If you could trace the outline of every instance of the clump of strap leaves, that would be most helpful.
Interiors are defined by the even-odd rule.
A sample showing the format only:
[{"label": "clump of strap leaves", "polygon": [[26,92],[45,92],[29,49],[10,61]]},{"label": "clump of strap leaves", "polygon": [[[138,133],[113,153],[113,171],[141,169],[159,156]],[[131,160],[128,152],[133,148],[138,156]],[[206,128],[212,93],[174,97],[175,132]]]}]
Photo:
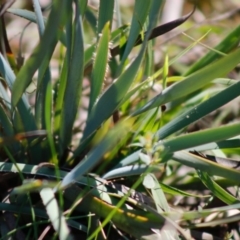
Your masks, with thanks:
[{"label": "clump of strap leaves", "polygon": [[[240,48],[236,49],[239,41],[240,26],[233,30],[213,49],[185,71],[176,81],[168,76],[168,70],[188,49],[182,52],[174,60],[165,58],[161,68],[154,68],[153,54],[154,45],[152,40],[176,28],[186,21],[194,11],[179,19],[157,26],[164,2],[157,0],[141,0],[135,1],[130,25],[121,25],[121,11],[116,0],[100,0],[97,10],[89,5],[87,0],[53,0],[49,8],[41,9],[38,0],[33,0],[34,11],[11,8],[12,1],[6,1],[1,7],[1,40],[0,71],[2,79],[0,85],[1,158],[0,167],[1,210],[0,239],[184,239],[212,237],[216,234],[207,228],[214,226],[239,221],[239,212],[240,204],[235,186],[239,184],[240,173],[237,161],[213,155],[205,155],[203,151],[215,149],[233,149],[239,147],[239,138],[233,138],[240,134],[240,123],[231,124],[184,134],[184,130],[190,125],[239,96],[239,81],[223,78],[240,63]],[[25,18],[39,29],[39,42],[25,62],[21,55],[15,57],[11,51],[11,42],[7,40],[5,14],[13,14],[17,18]],[[50,63],[55,49],[60,49],[59,72],[57,79],[52,79]],[[152,92],[156,83],[163,85],[163,90],[153,96]],[[217,85],[222,85],[217,91],[209,92],[206,98],[206,91]],[[87,44],[86,36],[91,36],[90,28],[96,38]],[[82,101],[87,95],[88,105],[84,107]],[[43,17],[43,10],[49,11],[48,17]],[[229,211],[234,209],[238,213],[230,215]],[[227,228],[224,233],[226,237],[231,231]],[[28,91],[29,86],[34,88],[33,94]],[[188,48],[192,48],[197,44],[197,40]],[[34,101],[30,101],[29,95],[34,96]]]}]

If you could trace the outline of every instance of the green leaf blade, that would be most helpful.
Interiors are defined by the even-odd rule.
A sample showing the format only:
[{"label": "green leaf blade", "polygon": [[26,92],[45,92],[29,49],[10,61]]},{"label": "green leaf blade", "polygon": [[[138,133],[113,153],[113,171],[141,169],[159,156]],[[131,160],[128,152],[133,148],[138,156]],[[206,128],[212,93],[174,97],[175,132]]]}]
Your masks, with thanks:
[{"label": "green leaf blade", "polygon": [[[18,74],[16,79],[13,85],[12,94],[12,105],[15,106],[18,102],[28,86],[31,82],[34,74],[41,64],[44,59],[48,59],[48,63],[54,50],[57,43],[58,35],[58,28],[61,22],[65,20],[66,16],[64,10],[67,4],[72,4],[68,1],[64,0],[62,4],[58,4],[56,0],[54,2],[44,34],[39,44],[35,49],[27,61]],[[45,64],[45,68],[47,67]]]},{"label": "green leaf blade", "polygon": [[51,188],[45,188],[39,192],[42,199],[44,205],[47,211],[47,213],[50,219],[54,229],[58,234],[60,240],[64,240],[73,239],[70,233],[70,231],[67,225],[67,223],[62,212],[59,207],[53,191]]},{"label": "green leaf blade", "polygon": [[[215,48],[216,50],[221,52],[223,53],[227,53],[231,51],[232,49],[236,48],[239,43],[240,30],[240,26],[237,26],[234,30],[227,35]],[[190,68],[184,75],[187,76],[191,74],[209,64],[210,64],[221,56],[214,51],[210,51],[210,52],[193,64]]]},{"label": "green leaf blade", "polygon": [[158,95],[141,108],[135,111],[132,115],[134,116],[151,109],[159,106],[168,102],[175,100],[193,92],[199,89],[204,86],[211,81],[218,77],[220,77],[226,74],[234,68],[240,61],[240,48],[219,60],[196,72],[192,74],[182,81],[174,84],[169,87],[165,89]]},{"label": "green leaf blade", "polygon": [[93,67],[91,79],[91,91],[90,96],[89,111],[91,110],[102,89],[105,76],[107,69],[109,50],[109,43],[110,37],[109,24],[111,23],[107,22],[103,30],[102,35],[99,41],[96,52],[96,55]]},{"label": "green leaf blade", "polygon": [[135,2],[133,18],[132,19],[130,31],[128,38],[127,44],[122,57],[122,63],[120,68],[123,68],[123,66],[130,52],[134,46],[138,36],[139,36],[140,31],[143,30],[144,23],[149,13],[150,8],[152,1],[151,1],[140,0]]},{"label": "green leaf blade", "polygon": [[217,197],[224,202],[229,205],[239,203],[240,201],[232,195],[226,191],[211,178],[206,172],[198,171],[199,178],[200,178],[203,183],[213,194],[213,195]]},{"label": "green leaf blade", "polygon": [[68,60],[69,61],[67,65],[69,69],[68,68],[67,82],[65,86],[64,94],[63,103],[61,114],[60,135],[61,140],[62,144],[62,149],[65,149],[71,140],[73,124],[77,115],[81,94],[82,82],[83,78],[84,60],[84,51],[83,32],[82,19],[77,7],[76,15],[74,22],[74,31],[73,29],[74,39],[73,37],[71,56]]},{"label": "green leaf blade", "polygon": [[202,145],[207,143],[216,142],[230,138],[235,136],[240,135],[240,123],[235,123],[237,124],[231,124],[229,125],[216,128],[213,128],[192,133],[176,137],[176,138],[171,139],[160,142],[165,148],[166,152],[174,152],[191,148],[195,146],[197,146]]},{"label": "green leaf blade", "polygon": [[185,165],[208,173],[209,175],[216,176],[220,176],[228,179],[230,176],[232,181],[239,182],[240,175],[240,171],[230,168],[226,167],[222,165],[206,159],[191,153],[184,151],[179,151],[174,153],[170,158]]},{"label": "green leaf blade", "polygon": [[113,15],[114,5],[115,1],[113,0],[100,0],[99,14],[98,19],[97,34],[101,33],[107,22],[109,22],[109,27],[111,28],[112,21],[113,19]]},{"label": "green leaf blade", "polygon": [[163,139],[170,135],[191,124],[210,113],[210,112],[214,111],[222,106],[227,103],[239,96],[239,94],[240,82],[236,82],[236,83],[227,88],[200,104],[195,106],[195,107],[177,117],[158,130],[156,134],[157,139]]}]

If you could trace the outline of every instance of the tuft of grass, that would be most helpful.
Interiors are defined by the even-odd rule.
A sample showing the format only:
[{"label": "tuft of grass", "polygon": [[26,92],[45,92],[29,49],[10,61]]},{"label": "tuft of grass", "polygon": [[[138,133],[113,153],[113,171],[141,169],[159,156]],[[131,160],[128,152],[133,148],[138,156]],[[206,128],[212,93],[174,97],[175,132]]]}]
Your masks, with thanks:
[{"label": "tuft of grass", "polygon": [[[39,32],[39,42],[22,65],[17,65],[17,60],[11,50],[11,42],[5,37],[8,26],[4,21],[5,15],[1,15],[0,92],[0,135],[0,165],[1,211],[0,238],[53,239],[200,239],[204,235],[216,239],[237,239],[240,235],[237,225],[239,219],[239,160],[234,158],[239,152],[239,113],[228,109],[239,105],[239,72],[238,65],[240,61],[239,36],[239,25],[233,29],[215,46],[202,42],[210,37],[211,30],[202,30],[201,26],[188,32],[191,43],[180,44],[173,41],[162,46],[162,58],[159,63],[154,59],[158,42],[157,37],[163,35],[185,23],[193,24],[191,17],[196,7],[188,14],[174,21],[159,25],[159,19],[164,8],[164,1],[154,0],[149,1],[141,0],[135,1],[130,17],[131,24],[125,24],[124,6],[112,0],[100,0],[97,7],[89,6],[88,1],[66,0],[54,0],[43,12],[38,0],[33,0],[34,10],[15,9],[3,4],[3,9],[16,18],[22,18],[34,24]],[[194,63],[187,64],[184,58],[199,46],[206,47],[208,51]],[[57,61],[59,69],[57,78],[52,78],[52,60]],[[95,38],[90,44],[86,42],[93,34]],[[217,226],[226,228],[219,233]],[[34,88],[34,93],[29,93],[28,88]]]}]

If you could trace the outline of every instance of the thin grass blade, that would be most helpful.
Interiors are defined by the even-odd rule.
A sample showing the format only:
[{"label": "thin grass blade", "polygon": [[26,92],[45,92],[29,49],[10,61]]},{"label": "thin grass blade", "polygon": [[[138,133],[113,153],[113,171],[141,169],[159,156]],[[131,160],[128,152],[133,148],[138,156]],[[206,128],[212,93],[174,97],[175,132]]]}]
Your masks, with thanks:
[{"label": "thin grass blade", "polygon": [[229,140],[225,140],[218,142],[210,143],[194,147],[191,149],[189,150],[194,151],[201,151],[217,149],[222,149],[226,148],[224,149],[231,148],[239,148],[240,146],[240,139],[231,139]]},{"label": "thin grass blade", "polygon": [[72,130],[74,122],[77,115],[81,94],[82,82],[83,78],[84,60],[84,52],[83,33],[82,18],[79,11],[79,6],[76,0],[76,12],[73,28],[73,36],[71,50],[70,55],[71,53],[71,58],[67,59],[70,61],[67,65],[68,67],[67,83],[65,87],[64,93],[63,104],[61,114],[60,135],[61,145],[64,150],[70,142],[72,134]]},{"label": "thin grass blade", "polygon": [[[65,23],[66,33],[66,53],[62,63],[60,76],[59,83],[58,92],[56,101],[54,115],[55,113],[54,120],[54,129],[55,133],[59,136],[60,135],[61,119],[61,113],[64,100],[65,91],[67,84],[68,76],[70,67],[72,50],[73,36],[73,26],[72,22],[73,16],[73,10],[71,5],[68,5],[68,7],[66,11],[69,17]],[[60,146],[59,147],[59,151],[61,152],[65,151]]]},{"label": "thin grass blade", "polygon": [[240,123],[236,123],[236,124],[227,125],[221,127],[208,129],[197,132],[195,132],[177,137],[172,139],[160,141],[159,146],[163,145],[165,147],[165,151],[170,153],[171,152],[175,152],[181,150],[192,148],[196,146],[202,145],[207,143],[216,142],[230,138],[235,136],[240,135]]},{"label": "thin grass blade", "polygon": [[141,156],[139,156],[142,150],[139,150],[129,155],[125,158],[120,161],[114,168],[115,169],[129,165],[134,163],[138,161],[139,161],[140,157]]},{"label": "thin grass blade", "polygon": [[216,163],[196,155],[190,153],[185,151],[178,151],[180,152],[175,152],[171,157],[171,159],[175,159],[174,160],[183,164],[187,166],[192,167],[198,170],[200,170],[206,172],[210,175],[215,176],[220,176],[229,179],[229,178],[233,181],[234,181],[238,182],[240,177],[240,171],[233,169],[222,166],[224,165],[218,164]]},{"label": "thin grass blade", "polygon": [[[48,84],[51,80],[51,75],[49,67],[48,66],[46,70],[44,65],[49,65],[48,59],[44,59],[43,62],[39,68],[36,97],[35,106],[35,117],[37,125],[39,129],[45,128],[45,108],[44,110],[45,104],[45,97],[47,89]],[[39,2],[37,1],[39,0],[34,0],[33,2],[36,18],[39,33],[40,39],[43,35],[45,30],[45,25],[44,20]]]},{"label": "thin grass blade", "polygon": [[[35,49],[18,74],[16,79],[13,85],[12,94],[12,105],[15,106],[19,101],[21,97],[32,80],[33,75],[41,64],[44,59],[46,59],[46,62],[49,62],[54,50],[57,43],[58,35],[58,28],[64,21],[67,17],[65,14],[65,9],[69,3],[70,5],[72,1],[63,0],[60,5],[59,1],[54,1],[52,6],[52,10],[49,16],[48,22],[42,40],[39,44]],[[44,67],[47,68],[47,65]]]},{"label": "thin grass blade", "polygon": [[132,115],[134,116],[151,109],[159,106],[168,102],[178,99],[187,95],[199,89],[216,78],[220,77],[226,74],[234,68],[240,61],[240,48],[217,61],[194,73],[189,76],[184,80],[176,83],[165,89],[158,95],[152,99],[146,104],[141,108],[136,110]]},{"label": "thin grass blade", "polygon": [[[36,130],[36,125],[35,120],[32,115],[29,103],[25,95],[24,94],[21,98],[16,110],[17,114],[14,115],[13,120],[20,123],[15,126],[15,131],[19,132],[20,131],[29,131]],[[8,86],[10,90],[12,90],[14,82],[16,78],[11,68],[2,55],[1,53],[0,55],[0,71]],[[8,109],[13,111],[13,110],[10,105],[10,99],[8,96],[7,90],[1,85],[2,94],[2,98],[3,98],[7,101],[6,106],[10,108]]]},{"label": "thin grass blade", "polygon": [[125,61],[129,55],[130,52],[134,46],[139,34],[143,29],[144,24],[149,13],[152,1],[151,1],[140,0],[135,2],[133,16],[131,24],[131,26],[128,38],[127,44],[121,59],[122,60],[121,63],[120,69],[122,69],[124,65]]},{"label": "thin grass blade", "polygon": [[[234,30],[227,35],[214,49],[223,53],[228,53],[234,49],[235,48],[236,48],[239,43],[240,37],[239,39],[240,33],[240,26],[237,26]],[[187,76],[204,67],[221,57],[221,55],[217,54],[218,53],[214,51],[210,51],[210,52],[193,64],[184,75]]]},{"label": "thin grass blade", "polygon": [[202,103],[201,103],[193,108],[177,117],[158,130],[156,133],[156,137],[159,141],[159,139],[163,139],[172,134],[182,129],[190,124],[194,123],[194,122],[219,108],[225,104],[238,97],[240,93],[239,89],[240,87],[240,82],[236,82],[236,83],[220,92]]},{"label": "thin grass blade", "polygon": [[[37,19],[35,13],[31,11],[24,9],[19,9],[11,8],[6,11],[15,15],[30,21],[30,22],[37,23]],[[66,45],[66,41],[65,37],[66,38],[65,34],[58,29],[59,36],[59,40],[61,41],[63,45]],[[45,23],[47,22],[47,18],[45,17],[43,17],[43,22]]]},{"label": "thin grass blade", "polygon": [[42,199],[44,205],[46,209],[48,215],[51,221],[52,225],[54,229],[58,234],[60,240],[64,240],[73,239],[70,233],[70,231],[67,225],[67,223],[60,208],[59,207],[57,201],[51,188],[45,188],[39,192]]},{"label": "thin grass blade", "polygon": [[[205,186],[211,191],[214,196],[218,198],[222,201],[229,205],[239,203],[240,201],[232,195],[225,190],[212,179],[206,172],[198,171],[198,173],[199,177]],[[236,184],[238,184],[237,181]]]},{"label": "thin grass blade", "polygon": [[117,168],[110,171],[103,175],[102,178],[107,179],[111,179],[124,177],[129,176],[138,176],[144,173],[149,171],[153,172],[157,172],[161,171],[162,165],[149,165],[151,166],[144,164],[133,164],[135,165],[131,165]]},{"label": "thin grass blade", "polygon": [[89,112],[90,112],[100,93],[102,88],[103,88],[103,84],[105,76],[107,69],[109,50],[109,44],[110,36],[109,25],[109,21],[105,26],[103,30],[102,35],[99,41],[96,51],[96,56],[94,61],[91,79],[91,91],[90,95]]},{"label": "thin grass blade", "polygon": [[[32,22],[37,23],[36,13],[35,15],[34,12],[28,10],[22,9],[9,8],[7,11],[8,12],[20,17],[21,17]],[[44,21],[45,23],[47,19],[46,18],[42,18],[44,19]]]},{"label": "thin grass blade", "polygon": [[201,195],[189,193],[185,191],[183,191],[177,188],[175,188],[171,186],[161,183],[160,183],[162,190],[166,193],[176,196],[184,196],[189,197],[204,198],[208,198],[212,196],[210,195]]},{"label": "thin grass blade", "polygon": [[105,27],[106,23],[109,22],[109,28],[111,29],[112,22],[113,18],[113,13],[115,1],[113,0],[100,0],[99,14],[98,18],[97,33],[98,34],[102,32],[104,27]]},{"label": "thin grass blade", "polygon": [[45,28],[43,15],[42,14],[41,7],[38,0],[33,0],[33,4],[36,17],[36,19],[37,23],[40,36],[42,36],[44,32]]},{"label": "thin grass blade", "polygon": [[154,174],[150,173],[148,173],[145,177],[144,175],[143,185],[148,189],[150,189],[158,212],[161,213],[164,211],[168,212],[170,209],[164,193]]}]

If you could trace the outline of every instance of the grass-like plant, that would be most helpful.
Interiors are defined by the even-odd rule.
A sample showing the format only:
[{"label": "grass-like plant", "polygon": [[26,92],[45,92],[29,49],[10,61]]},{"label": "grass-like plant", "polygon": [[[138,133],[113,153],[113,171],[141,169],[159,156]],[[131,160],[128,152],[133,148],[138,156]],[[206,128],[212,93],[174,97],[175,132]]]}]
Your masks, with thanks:
[{"label": "grass-like plant", "polygon": [[[1,8],[5,11],[35,23],[39,30],[39,43],[30,56],[21,66],[17,65],[5,34],[5,26],[2,14],[1,37],[0,71],[2,78],[0,85],[1,158],[0,167],[1,209],[0,239],[7,239],[129,239],[205,239],[201,236],[213,237],[217,235],[207,228],[236,222],[240,220],[239,214],[229,215],[230,210],[238,211],[240,207],[237,188],[240,175],[238,168],[238,161],[225,158],[224,154],[239,147],[240,122],[227,123],[218,119],[206,129],[187,133],[188,129],[201,119],[238,97],[240,92],[240,82],[226,77],[240,63],[240,50],[237,46],[239,42],[240,27],[235,28],[216,46],[194,64],[190,66],[179,76],[169,76],[168,71],[185,53],[196,45],[201,39],[197,40],[186,49],[173,58],[168,59],[167,52],[161,68],[157,69],[154,63],[153,39],[175,28],[186,21],[191,14],[176,20],[157,27],[157,22],[165,1],[155,0],[141,0],[135,1],[130,25],[121,25],[121,11],[116,0],[100,0],[97,11],[89,5],[87,0],[53,0],[47,19],[43,17],[38,0],[33,0],[35,13],[24,9]],[[60,52],[58,79],[52,80],[50,63],[57,45]],[[34,105],[30,104],[28,89],[30,85],[35,86]],[[96,37],[89,46],[84,40],[91,35],[89,27]],[[152,96],[155,84],[162,86],[162,91]],[[84,108],[81,99],[88,97],[88,106]],[[230,233],[229,229],[222,233],[226,239]],[[193,199],[195,205],[191,205],[188,199]],[[85,112],[88,117],[83,121]],[[239,234],[233,226],[234,233]]]}]

